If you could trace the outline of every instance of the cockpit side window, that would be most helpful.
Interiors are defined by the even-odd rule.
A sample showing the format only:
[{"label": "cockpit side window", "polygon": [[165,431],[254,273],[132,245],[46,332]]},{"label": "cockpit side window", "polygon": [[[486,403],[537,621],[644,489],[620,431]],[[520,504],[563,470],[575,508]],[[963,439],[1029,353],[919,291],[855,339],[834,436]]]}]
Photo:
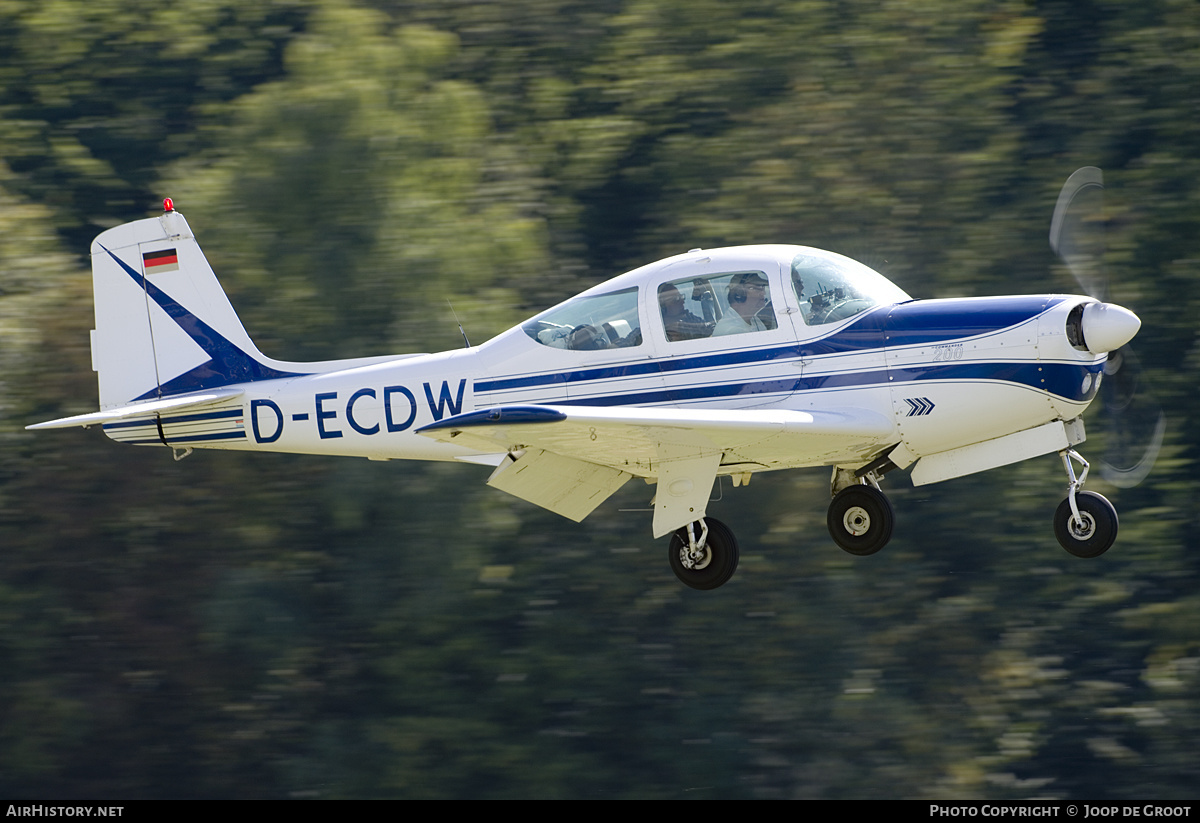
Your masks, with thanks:
[{"label": "cockpit side window", "polygon": [[823,256],[818,254],[802,253],[795,256],[791,265],[791,278],[800,310],[806,324],[812,326],[831,323],[847,319],[877,305],[908,300],[906,294],[876,272],[866,266],[839,255]]},{"label": "cockpit side window", "polygon": [[537,316],[521,326],[526,334],[540,344],[556,348],[580,351],[592,351],[615,348],[635,347],[643,344],[638,312],[638,289],[634,287],[604,294],[576,297]]},{"label": "cockpit side window", "polygon": [[776,329],[777,321],[772,305],[768,279],[764,273],[757,271],[744,271],[681,279],[662,284],[658,290],[658,300],[667,340],[671,342]]}]

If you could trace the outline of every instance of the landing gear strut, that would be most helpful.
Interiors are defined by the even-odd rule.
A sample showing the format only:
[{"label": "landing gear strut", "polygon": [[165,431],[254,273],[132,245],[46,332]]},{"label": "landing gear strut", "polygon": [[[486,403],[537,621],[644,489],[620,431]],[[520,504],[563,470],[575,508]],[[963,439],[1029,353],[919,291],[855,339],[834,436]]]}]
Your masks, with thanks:
[{"label": "landing gear strut", "polygon": [[693,589],[708,590],[718,588],[730,579],[737,567],[739,559],[739,548],[732,531],[720,521],[713,518],[704,518],[678,530],[672,535],[669,547],[669,559],[672,570],[680,581]]},{"label": "landing gear strut", "polygon": [[[1097,493],[1081,491],[1088,473],[1089,465],[1074,449],[1066,449],[1059,453],[1069,477],[1068,496],[1059,506],[1054,517],[1055,534],[1061,546],[1069,553],[1077,557],[1086,558],[1096,557],[1107,551],[1115,541],[1119,523],[1115,507],[1105,498]],[[1077,460],[1084,468],[1077,478],[1071,460]]]}]

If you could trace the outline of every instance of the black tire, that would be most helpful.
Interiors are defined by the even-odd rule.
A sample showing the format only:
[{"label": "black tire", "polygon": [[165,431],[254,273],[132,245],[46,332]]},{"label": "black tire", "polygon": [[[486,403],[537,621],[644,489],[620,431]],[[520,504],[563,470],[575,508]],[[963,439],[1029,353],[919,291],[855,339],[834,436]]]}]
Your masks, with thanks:
[{"label": "black tire", "polygon": [[690,564],[686,556],[690,545],[686,526],[678,530],[672,535],[669,546],[669,560],[672,570],[680,581],[691,588],[701,590],[710,590],[720,587],[733,576],[739,561],[739,547],[731,530],[721,522],[713,518],[706,518],[708,533],[705,545],[705,556],[697,563]]},{"label": "black tire", "polygon": [[1117,512],[1114,506],[1100,494],[1085,491],[1077,493],[1076,502],[1084,522],[1082,529],[1073,524],[1073,514],[1069,499],[1064,499],[1054,515],[1054,529],[1057,540],[1068,553],[1081,558],[1092,558],[1104,554],[1115,542],[1119,524]]},{"label": "black tire", "polygon": [[866,556],[876,553],[888,543],[892,535],[894,524],[894,514],[891,504],[882,492],[872,486],[856,485],[842,490],[831,502],[827,516],[827,526],[834,541],[845,551],[856,556]]}]

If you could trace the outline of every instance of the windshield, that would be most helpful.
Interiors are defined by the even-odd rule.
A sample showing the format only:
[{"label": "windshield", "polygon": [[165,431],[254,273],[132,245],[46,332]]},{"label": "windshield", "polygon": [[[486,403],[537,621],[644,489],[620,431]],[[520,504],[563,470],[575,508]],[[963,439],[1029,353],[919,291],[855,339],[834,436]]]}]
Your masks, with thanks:
[{"label": "windshield", "polygon": [[587,351],[638,346],[642,343],[642,335],[638,318],[638,305],[637,288],[633,287],[600,295],[577,297],[548,310],[522,325],[523,332],[540,344],[556,348]]},{"label": "windshield", "polygon": [[877,305],[901,302],[911,299],[904,291],[870,268],[849,258],[829,252],[823,252],[813,249],[795,255],[791,265],[791,278],[804,320],[809,325],[820,325],[847,319]]}]

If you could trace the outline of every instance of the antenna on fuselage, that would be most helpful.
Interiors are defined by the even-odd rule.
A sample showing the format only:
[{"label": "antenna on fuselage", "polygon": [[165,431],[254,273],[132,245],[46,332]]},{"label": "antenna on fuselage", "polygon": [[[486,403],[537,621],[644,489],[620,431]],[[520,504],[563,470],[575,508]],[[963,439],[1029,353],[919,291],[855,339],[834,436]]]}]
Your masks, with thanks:
[{"label": "antenna on fuselage", "polygon": [[450,307],[464,341],[466,348],[470,348],[471,346],[461,322],[449,299],[447,297],[447,305]]}]

